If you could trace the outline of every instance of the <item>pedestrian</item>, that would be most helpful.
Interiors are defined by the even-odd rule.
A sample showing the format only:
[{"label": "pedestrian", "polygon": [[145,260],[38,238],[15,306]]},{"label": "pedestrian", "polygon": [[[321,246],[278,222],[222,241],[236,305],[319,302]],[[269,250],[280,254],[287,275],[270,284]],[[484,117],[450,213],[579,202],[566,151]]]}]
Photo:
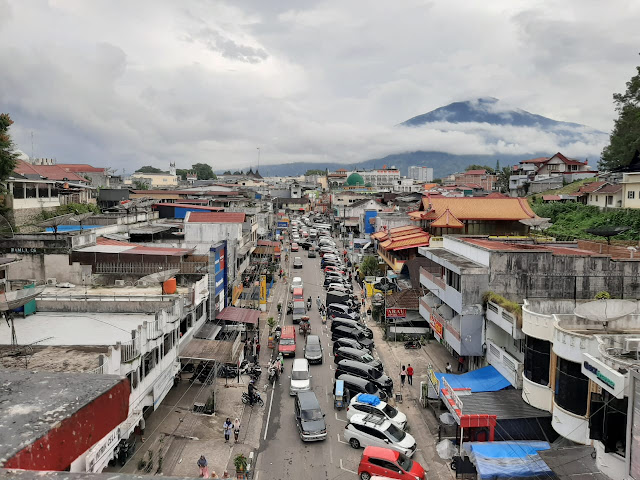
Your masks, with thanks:
[{"label": "pedestrian", "polygon": [[143,443],[145,442],[144,433],[146,427],[146,423],[144,417],[142,417],[139,423],[139,428],[141,443]]},{"label": "pedestrian", "polygon": [[368,307],[367,312],[368,319],[371,319],[372,312],[371,307]]},{"label": "pedestrian", "polygon": [[230,479],[230,476],[228,471],[226,469],[223,473],[222,479]]},{"label": "pedestrian", "polygon": [[407,377],[409,385],[413,385],[412,380],[412,376],[413,378],[414,371],[413,367],[409,364],[408,363],[407,372]]},{"label": "pedestrian", "polygon": [[230,418],[227,417],[225,422],[223,426],[224,435],[225,439],[225,443],[228,443],[232,432],[233,430],[233,425],[230,419]]},{"label": "pedestrian", "polygon": [[448,362],[447,362],[445,370],[447,374],[452,373],[452,367],[450,363]]},{"label": "pedestrian", "polygon": [[238,440],[240,431],[240,421],[238,417],[236,417],[233,423],[234,442],[238,444]]},{"label": "pedestrian", "polygon": [[213,471],[212,471],[211,476],[210,478],[217,479],[221,478],[215,473],[217,472]]},{"label": "pedestrian", "polygon": [[260,347],[261,349],[260,343],[256,343],[256,357],[259,357],[260,351]]},{"label": "pedestrian", "polygon": [[461,355],[458,359],[458,367],[457,371],[459,372],[463,372],[464,370],[464,357],[462,356]]},{"label": "pedestrian", "polygon": [[198,468],[199,466],[200,476],[202,478],[208,478],[209,476],[208,464],[206,458],[202,454],[197,462]]},{"label": "pedestrian", "polygon": [[402,365],[401,372],[400,371],[401,386],[404,386],[405,384],[405,380],[407,373],[406,369],[404,365]]}]

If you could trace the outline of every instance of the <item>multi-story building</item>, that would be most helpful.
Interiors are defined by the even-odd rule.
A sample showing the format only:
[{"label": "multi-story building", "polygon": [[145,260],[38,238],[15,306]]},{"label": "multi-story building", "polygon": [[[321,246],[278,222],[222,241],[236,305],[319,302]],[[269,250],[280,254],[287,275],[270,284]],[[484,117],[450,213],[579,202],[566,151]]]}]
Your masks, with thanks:
[{"label": "multi-story building", "polygon": [[350,175],[356,173],[361,176],[364,181],[364,185],[370,184],[375,187],[392,188],[400,182],[400,173],[399,169],[392,167],[387,168],[386,166],[380,169],[346,172]]},{"label": "multi-story building", "polygon": [[425,183],[433,181],[433,168],[424,166],[410,166],[408,169],[408,177],[417,181]]},{"label": "multi-story building", "polygon": [[490,192],[496,191],[496,184],[498,177],[496,174],[492,174],[483,169],[478,170],[468,170],[462,173],[454,173],[453,180],[454,185],[467,185],[475,187],[479,190]]},{"label": "multi-story building", "polygon": [[169,172],[159,173],[148,173],[136,172],[131,175],[132,176],[124,181],[125,185],[134,185],[136,181],[146,183],[151,188],[172,188],[178,185],[178,179],[176,172],[175,163],[170,163],[170,168]]}]

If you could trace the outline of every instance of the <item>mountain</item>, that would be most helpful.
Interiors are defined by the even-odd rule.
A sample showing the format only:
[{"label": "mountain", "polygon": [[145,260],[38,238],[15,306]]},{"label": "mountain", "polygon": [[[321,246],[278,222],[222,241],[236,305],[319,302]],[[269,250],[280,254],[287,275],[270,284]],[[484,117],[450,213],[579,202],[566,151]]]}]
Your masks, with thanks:
[{"label": "mountain", "polygon": [[[513,165],[524,159],[554,155],[558,150],[572,157],[575,145],[582,151],[593,151],[592,156],[596,158],[607,140],[607,134],[580,124],[559,121],[512,107],[492,97],[488,97],[453,103],[411,118],[394,127],[400,129],[414,129],[425,132],[425,143],[429,143],[428,134],[436,130],[440,132],[460,131],[474,134],[482,139],[487,146],[506,145],[527,141],[536,144],[539,137],[547,137],[547,143],[553,143],[552,147],[546,151],[537,151],[533,148],[525,153],[519,154],[477,154],[459,155],[433,150],[403,151],[380,158],[366,160],[351,164],[337,163],[320,164],[312,162],[263,166],[260,170],[261,175],[270,176],[301,175],[309,169],[320,168],[327,168],[332,171],[338,168],[357,169],[381,168],[385,165],[398,167],[403,175],[407,175],[409,165],[422,165],[434,168],[434,176],[438,178],[460,171],[473,164],[495,166],[498,160],[501,166]],[[523,130],[517,130],[525,140],[510,137],[514,135],[514,127]],[[486,148],[491,151],[496,149]]]}]

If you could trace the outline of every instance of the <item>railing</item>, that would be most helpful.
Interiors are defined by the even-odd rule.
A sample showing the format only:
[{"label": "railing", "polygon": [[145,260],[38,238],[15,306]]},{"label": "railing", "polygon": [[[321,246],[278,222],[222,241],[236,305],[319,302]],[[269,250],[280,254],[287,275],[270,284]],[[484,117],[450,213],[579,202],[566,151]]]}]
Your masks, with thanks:
[{"label": "railing", "polygon": [[132,361],[140,356],[140,351],[139,338],[136,338],[124,343],[120,344],[121,350],[121,360],[124,364]]},{"label": "railing", "polygon": [[147,339],[156,339],[162,336],[163,332],[161,322],[159,318],[155,320],[150,322],[146,322]]},{"label": "railing", "polygon": [[147,275],[165,270],[173,269],[177,268],[180,269],[179,274],[202,274],[207,273],[208,266],[208,262],[182,262],[173,264],[156,264],[134,263],[97,263],[95,266],[95,274],[130,274],[139,275],[137,274]]},{"label": "railing", "polygon": [[446,284],[442,281],[440,277],[437,277],[428,271],[423,267],[421,267],[420,270],[420,274],[424,276],[443,290],[447,288]]},{"label": "railing", "polygon": [[37,300],[44,301],[52,300],[59,301],[80,301],[84,302],[89,301],[103,301],[107,302],[124,301],[136,302],[147,301],[173,301],[180,296],[185,296],[180,294],[166,295],[140,294],[140,295],[121,294],[105,295],[98,295],[75,293],[71,294],[54,294],[44,293],[36,297]]},{"label": "railing", "polygon": [[90,370],[83,373],[100,374],[104,374],[105,366],[105,364],[103,364],[98,367],[92,370]]}]

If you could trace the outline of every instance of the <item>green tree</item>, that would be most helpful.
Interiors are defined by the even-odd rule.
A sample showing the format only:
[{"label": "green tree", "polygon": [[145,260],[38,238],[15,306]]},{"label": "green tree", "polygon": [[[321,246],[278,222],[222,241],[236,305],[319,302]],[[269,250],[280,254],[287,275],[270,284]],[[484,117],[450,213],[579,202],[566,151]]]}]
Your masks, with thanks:
[{"label": "green tree", "polygon": [[0,181],[6,180],[14,171],[17,161],[18,155],[15,151],[15,146],[9,133],[9,128],[13,123],[13,122],[8,114],[4,113],[0,115]]},{"label": "green tree", "polygon": [[464,171],[475,170],[485,170],[489,174],[493,174],[496,172],[495,171],[492,167],[485,165],[472,164],[472,165],[467,166]]},{"label": "green tree", "polygon": [[227,175],[232,175],[231,171],[229,170],[227,170],[222,174],[226,176]]},{"label": "green tree", "polygon": [[599,170],[611,170],[618,167],[628,165],[631,161],[636,150],[640,150],[640,65],[636,69],[637,73],[626,84],[626,93],[613,93],[613,99],[618,117],[615,121],[608,145],[603,149],[599,163]]},{"label": "green tree", "polygon": [[512,174],[512,168],[507,166],[508,167],[502,167],[501,171],[498,172],[498,177],[496,182],[496,186],[498,190],[502,193],[509,193],[509,181]]},{"label": "green tree", "polygon": [[196,174],[198,179],[201,180],[217,179],[217,177],[214,173],[211,166],[207,164],[201,163],[197,163],[192,166],[192,170]]},{"label": "green tree", "polygon": [[135,171],[137,172],[135,173],[167,173],[163,171],[162,170],[152,166],[144,166]]},{"label": "green tree", "polygon": [[139,190],[148,190],[149,188],[149,184],[145,181],[142,179],[134,179],[133,182],[134,189]]},{"label": "green tree", "polygon": [[310,169],[305,172],[305,176],[320,175],[325,175],[325,170],[319,169]]},{"label": "green tree", "polygon": [[189,170],[185,169],[176,169],[176,175],[182,179],[182,180],[186,180],[186,176],[189,172]]},{"label": "green tree", "polygon": [[378,262],[375,256],[366,256],[363,260],[359,268],[360,272],[365,276],[377,276],[379,272],[379,267]]}]

